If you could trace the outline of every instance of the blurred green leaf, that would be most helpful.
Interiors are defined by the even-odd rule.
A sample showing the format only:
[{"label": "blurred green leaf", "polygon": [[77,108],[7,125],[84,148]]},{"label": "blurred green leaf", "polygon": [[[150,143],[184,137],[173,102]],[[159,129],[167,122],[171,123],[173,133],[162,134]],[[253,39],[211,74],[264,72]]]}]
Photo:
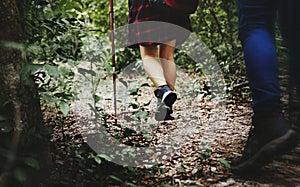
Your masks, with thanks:
[{"label": "blurred green leaf", "polygon": [[123,183],[123,180],[113,175],[110,175],[110,178],[121,183]]},{"label": "blurred green leaf", "polygon": [[14,171],[14,175],[18,181],[22,183],[26,181],[27,177],[25,173],[22,169],[18,168],[17,167]]},{"label": "blurred green leaf", "polygon": [[137,103],[130,103],[129,106],[133,108],[134,109],[135,109],[139,108],[139,104]]},{"label": "blurred green leaf", "polygon": [[101,164],[102,162],[101,158],[97,156],[95,156],[94,159],[96,162],[96,163]]},{"label": "blurred green leaf", "polygon": [[105,154],[98,154],[97,156],[106,160],[110,162],[111,160],[112,162],[112,158]]},{"label": "blurred green leaf", "polygon": [[57,76],[59,75],[58,66],[54,65],[52,65],[46,64],[44,67],[44,68],[50,76],[58,77]]},{"label": "blurred green leaf", "polygon": [[48,102],[53,103],[57,103],[59,101],[58,98],[54,97],[47,93],[43,92],[44,93],[40,93],[43,99]]},{"label": "blurred green leaf", "polygon": [[94,95],[95,104],[96,102],[97,104],[100,100],[104,99],[102,97],[98,95]]},{"label": "blurred green leaf", "polygon": [[142,120],[147,119],[148,115],[149,114],[145,111],[142,111],[141,110],[137,111],[134,115],[135,117],[141,120],[144,119]]},{"label": "blurred green leaf", "polygon": [[74,97],[70,94],[62,93],[55,93],[54,96],[60,98],[68,100],[70,100]]},{"label": "blurred green leaf", "polygon": [[129,95],[137,95],[139,90],[139,88],[133,88],[129,90]]},{"label": "blurred green leaf", "polygon": [[132,183],[128,182],[126,182],[125,185],[131,187],[138,187],[138,186]]},{"label": "blurred green leaf", "polygon": [[230,168],[230,164],[229,161],[228,161],[224,159],[221,159],[219,160],[221,164],[222,163],[226,168]]},{"label": "blurred green leaf", "polygon": [[25,158],[24,159],[25,164],[26,164],[31,167],[35,169],[39,169],[40,167],[39,163],[36,159],[29,157]]},{"label": "blurred green leaf", "polygon": [[64,116],[67,116],[70,110],[69,104],[63,101],[61,103],[60,101],[59,107]]}]

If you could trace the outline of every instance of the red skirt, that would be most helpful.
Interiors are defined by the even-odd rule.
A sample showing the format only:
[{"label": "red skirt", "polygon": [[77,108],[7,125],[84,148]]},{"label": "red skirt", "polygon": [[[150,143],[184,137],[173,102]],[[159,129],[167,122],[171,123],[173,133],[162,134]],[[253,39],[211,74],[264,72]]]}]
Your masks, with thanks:
[{"label": "red skirt", "polygon": [[182,44],[187,38],[192,30],[190,21],[189,14],[188,14],[171,9],[154,8],[150,6],[148,0],[129,0],[129,14],[128,21],[129,25],[128,28],[128,45],[131,47],[138,47],[138,45],[148,46],[155,45],[168,42],[176,39],[176,45]]}]

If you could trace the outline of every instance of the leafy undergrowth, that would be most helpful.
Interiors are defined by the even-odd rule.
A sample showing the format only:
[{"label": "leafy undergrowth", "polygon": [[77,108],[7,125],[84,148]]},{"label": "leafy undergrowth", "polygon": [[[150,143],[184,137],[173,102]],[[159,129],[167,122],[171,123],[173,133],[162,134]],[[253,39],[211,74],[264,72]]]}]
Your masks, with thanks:
[{"label": "leafy undergrowth", "polygon": [[[153,128],[146,132],[124,128],[120,125],[115,125],[113,115],[103,112],[99,119],[99,124],[103,126],[107,132],[124,144],[134,147],[160,146],[167,136],[185,132],[177,131],[179,126],[183,129],[192,128],[193,132],[184,138],[183,144],[169,155],[162,155],[153,167],[132,167],[115,164],[110,155],[96,153],[87,143],[87,138],[83,136],[78,124],[78,114],[72,113],[65,117],[58,115],[55,111],[48,109],[44,112],[46,124],[54,129],[51,142],[51,152],[53,160],[53,169],[47,182],[49,186],[57,185],[74,186],[265,186],[295,186],[300,185],[300,146],[296,147],[293,151],[276,159],[270,164],[250,176],[243,177],[232,174],[230,170],[230,160],[240,156],[250,128],[252,114],[249,97],[244,87],[232,92],[236,93],[227,98],[223,108],[218,108],[219,100],[216,104],[215,99],[201,91],[201,98],[191,100],[190,104],[192,108],[185,108],[188,99],[182,94],[174,107],[175,121],[155,122]],[[146,98],[151,98],[147,89],[151,86],[144,84],[143,89],[138,90],[131,95],[136,102],[129,115],[130,119],[145,120],[153,116],[152,106]],[[179,89],[185,80],[178,80]],[[211,140],[209,144],[203,144],[204,140]],[[218,126],[212,127],[216,120]]]}]

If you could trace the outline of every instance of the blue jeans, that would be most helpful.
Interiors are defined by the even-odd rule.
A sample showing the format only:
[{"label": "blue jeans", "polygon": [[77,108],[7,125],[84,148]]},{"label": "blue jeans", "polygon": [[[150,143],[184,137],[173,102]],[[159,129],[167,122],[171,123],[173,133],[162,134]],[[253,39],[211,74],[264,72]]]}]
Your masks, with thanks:
[{"label": "blue jeans", "polygon": [[[278,20],[283,39],[287,41],[288,35],[288,17],[287,0],[238,0],[239,26],[239,38],[243,46],[247,74],[251,90],[252,91],[253,105],[254,112],[281,112],[280,101],[280,90],[278,78],[278,63],[274,39],[274,30],[276,21]],[[299,41],[299,36],[296,40]]]}]

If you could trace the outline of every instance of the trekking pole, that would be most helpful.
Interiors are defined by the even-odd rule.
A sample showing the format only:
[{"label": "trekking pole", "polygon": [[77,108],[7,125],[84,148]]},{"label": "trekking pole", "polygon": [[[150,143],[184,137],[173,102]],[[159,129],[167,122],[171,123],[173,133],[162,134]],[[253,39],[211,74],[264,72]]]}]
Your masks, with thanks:
[{"label": "trekking pole", "polygon": [[113,0],[110,0],[110,21],[111,37],[111,41],[112,45],[111,46],[112,54],[111,59],[112,57],[112,65],[113,73],[112,71],[113,81],[113,101],[115,117],[114,116],[115,122],[116,125],[117,123],[117,111],[116,94],[116,79],[115,62],[115,48],[114,39],[115,41],[114,32],[114,19],[113,4]]}]

